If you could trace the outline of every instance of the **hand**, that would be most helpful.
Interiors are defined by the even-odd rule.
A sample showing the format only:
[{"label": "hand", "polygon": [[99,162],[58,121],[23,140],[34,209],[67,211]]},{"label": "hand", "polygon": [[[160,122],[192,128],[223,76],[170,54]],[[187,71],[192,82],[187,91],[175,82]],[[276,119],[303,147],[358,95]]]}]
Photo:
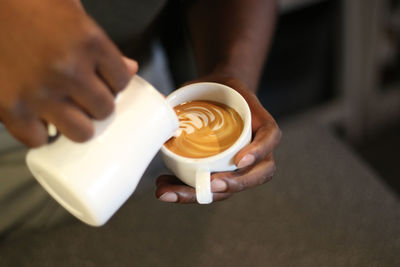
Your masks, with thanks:
[{"label": "hand", "polygon": [[30,0],[22,1],[6,0],[1,2],[0,15],[0,31],[3,37],[0,41],[0,119],[12,135],[28,146],[34,147],[47,143],[47,134],[46,123],[53,123],[60,132],[72,140],[80,142],[85,141],[91,137],[93,133],[91,118],[102,119],[109,115],[114,109],[114,95],[124,88],[130,78],[137,70],[138,66],[135,61],[124,60],[118,50],[106,35],[84,11],[77,0]]},{"label": "hand", "polygon": [[[281,131],[272,116],[263,107],[255,95],[240,81],[236,79],[220,75],[210,75],[194,82],[208,81],[221,83],[235,89],[245,98],[249,105],[252,115],[252,124],[253,138],[252,142],[237,153],[235,157],[234,161],[238,168],[236,171],[215,173],[211,175],[211,187],[213,194],[213,201],[219,201],[230,197],[235,193],[266,183],[271,179],[276,169],[273,155],[273,151],[279,143],[281,138]],[[162,200],[167,202],[186,203],[192,203],[196,202],[195,189],[184,184],[174,176],[164,175],[158,178],[157,183],[156,196]]]}]

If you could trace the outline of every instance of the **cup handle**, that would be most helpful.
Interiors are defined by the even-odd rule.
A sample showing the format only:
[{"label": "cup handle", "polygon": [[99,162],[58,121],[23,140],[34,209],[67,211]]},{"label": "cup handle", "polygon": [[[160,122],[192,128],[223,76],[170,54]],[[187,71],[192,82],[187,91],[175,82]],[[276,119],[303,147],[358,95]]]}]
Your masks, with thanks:
[{"label": "cup handle", "polygon": [[197,170],[196,173],[195,187],[196,189],[196,198],[199,204],[207,204],[212,203],[213,197],[211,190],[210,173],[210,171],[202,170]]}]

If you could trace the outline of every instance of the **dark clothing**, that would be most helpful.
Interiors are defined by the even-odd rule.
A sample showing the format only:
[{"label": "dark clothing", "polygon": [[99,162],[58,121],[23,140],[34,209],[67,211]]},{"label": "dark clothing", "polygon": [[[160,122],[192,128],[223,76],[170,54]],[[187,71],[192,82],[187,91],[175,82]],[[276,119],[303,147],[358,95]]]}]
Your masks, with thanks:
[{"label": "dark clothing", "polygon": [[167,0],[149,0],[141,1],[119,0],[82,0],[82,3],[87,11],[106,32],[109,36],[118,46],[125,55],[140,61],[144,60],[148,54],[151,40],[156,27],[157,19],[166,5]]}]

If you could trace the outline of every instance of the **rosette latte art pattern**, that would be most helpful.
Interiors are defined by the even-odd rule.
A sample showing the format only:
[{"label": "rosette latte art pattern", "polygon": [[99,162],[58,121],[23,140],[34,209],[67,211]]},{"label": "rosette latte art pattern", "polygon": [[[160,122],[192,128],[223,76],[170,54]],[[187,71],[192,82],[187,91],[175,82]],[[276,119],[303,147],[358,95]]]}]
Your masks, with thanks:
[{"label": "rosette latte art pattern", "polygon": [[179,105],[174,108],[179,120],[180,125],[176,135],[166,142],[165,145],[168,149],[177,154],[185,157],[196,158],[202,158],[215,155],[227,149],[234,144],[241,134],[244,126],[243,121],[239,114],[232,108],[226,105],[217,102],[209,101],[191,101]]}]

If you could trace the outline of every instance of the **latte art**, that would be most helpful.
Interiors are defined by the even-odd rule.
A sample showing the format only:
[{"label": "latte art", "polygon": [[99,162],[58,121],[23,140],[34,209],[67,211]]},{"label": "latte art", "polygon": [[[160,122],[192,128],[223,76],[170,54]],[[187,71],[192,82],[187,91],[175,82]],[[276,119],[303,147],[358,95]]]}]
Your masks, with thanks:
[{"label": "latte art", "polygon": [[215,155],[227,149],[236,142],[242,132],[244,124],[242,119],[238,113],[233,109],[223,104],[211,101],[191,101],[179,105],[174,108],[179,120],[180,126],[174,137],[165,143],[166,147],[173,152],[184,157],[197,158],[202,158]]}]

